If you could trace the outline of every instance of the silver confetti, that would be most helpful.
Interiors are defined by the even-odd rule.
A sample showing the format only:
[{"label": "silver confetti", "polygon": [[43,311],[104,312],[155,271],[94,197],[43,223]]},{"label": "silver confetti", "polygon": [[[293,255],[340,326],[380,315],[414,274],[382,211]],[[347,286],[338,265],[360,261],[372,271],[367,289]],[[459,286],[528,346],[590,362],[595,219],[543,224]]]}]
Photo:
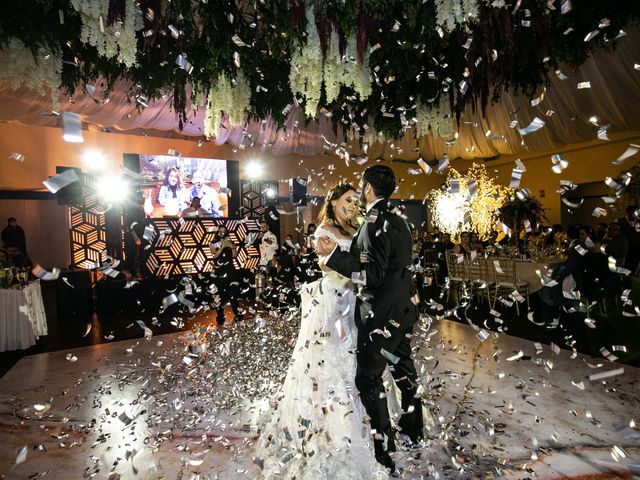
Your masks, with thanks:
[{"label": "silver confetti", "polygon": [[546,122],[538,117],[535,117],[530,124],[526,127],[522,129],[518,129],[519,134],[524,136],[539,130],[544,127],[545,123]]},{"label": "silver confetti", "polygon": [[589,381],[593,381],[620,375],[624,373],[624,368],[618,368],[616,369],[615,369],[590,375],[589,376]]},{"label": "silver confetti", "polygon": [[636,154],[640,151],[640,145],[630,144],[623,154],[622,154],[615,160],[612,163],[616,165],[620,165],[628,159]]},{"label": "silver confetti", "polygon": [[46,180],[42,182],[48,190],[52,193],[56,193],[63,188],[79,180],[79,178],[74,169],[68,169],[61,173],[51,177]]},{"label": "silver confetti", "polygon": [[63,139],[65,142],[78,143],[84,142],[82,126],[82,122],[79,114],[71,112],[63,112],[62,118],[63,128]]}]

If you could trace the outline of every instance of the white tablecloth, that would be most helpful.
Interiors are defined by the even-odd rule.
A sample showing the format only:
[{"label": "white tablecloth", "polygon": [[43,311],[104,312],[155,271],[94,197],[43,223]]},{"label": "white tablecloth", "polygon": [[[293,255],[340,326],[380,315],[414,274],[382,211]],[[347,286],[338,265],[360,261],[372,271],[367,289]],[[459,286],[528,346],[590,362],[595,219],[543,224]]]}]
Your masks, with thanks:
[{"label": "white tablecloth", "polygon": [[47,324],[39,280],[29,283],[24,289],[0,289],[0,352],[11,350],[27,349],[36,343],[37,338],[48,333]]}]

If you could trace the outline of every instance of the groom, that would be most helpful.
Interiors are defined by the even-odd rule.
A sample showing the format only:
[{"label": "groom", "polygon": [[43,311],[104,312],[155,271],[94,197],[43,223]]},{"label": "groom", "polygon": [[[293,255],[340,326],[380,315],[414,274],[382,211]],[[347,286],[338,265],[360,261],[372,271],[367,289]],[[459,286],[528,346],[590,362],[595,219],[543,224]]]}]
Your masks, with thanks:
[{"label": "groom", "polygon": [[414,442],[421,440],[423,430],[422,405],[420,398],[416,398],[417,382],[416,370],[411,357],[411,334],[418,315],[416,290],[409,267],[412,261],[412,240],[409,228],[403,218],[390,211],[388,201],[396,186],[394,173],[388,166],[376,165],[365,169],[359,188],[361,206],[366,206],[365,221],[354,238],[349,252],[343,252],[336,248],[335,242],[327,237],[321,237],[318,241],[318,254],[327,257],[324,262],[327,267],[349,278],[355,273],[363,283],[363,288],[358,297],[355,316],[355,321],[358,328],[358,345],[356,383],[363,403],[370,418],[374,436],[375,455],[378,462],[394,470],[394,465],[389,453],[396,449],[382,377],[387,364],[391,365],[392,374],[402,394],[402,408],[404,413],[399,423],[400,430]]}]

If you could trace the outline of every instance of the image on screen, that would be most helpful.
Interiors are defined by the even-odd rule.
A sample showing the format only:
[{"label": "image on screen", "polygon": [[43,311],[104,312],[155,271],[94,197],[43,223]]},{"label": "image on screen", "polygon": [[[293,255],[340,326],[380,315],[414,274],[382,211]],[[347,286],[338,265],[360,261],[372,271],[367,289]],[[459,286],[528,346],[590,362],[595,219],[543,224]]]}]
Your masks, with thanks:
[{"label": "image on screen", "polygon": [[181,216],[183,211],[189,207],[194,197],[200,197],[200,208],[205,210],[206,214],[215,218],[228,217],[227,160],[196,158],[178,156],[154,155],[139,155],[140,165],[140,171],[143,181],[143,191],[145,198],[145,211],[150,217]]}]

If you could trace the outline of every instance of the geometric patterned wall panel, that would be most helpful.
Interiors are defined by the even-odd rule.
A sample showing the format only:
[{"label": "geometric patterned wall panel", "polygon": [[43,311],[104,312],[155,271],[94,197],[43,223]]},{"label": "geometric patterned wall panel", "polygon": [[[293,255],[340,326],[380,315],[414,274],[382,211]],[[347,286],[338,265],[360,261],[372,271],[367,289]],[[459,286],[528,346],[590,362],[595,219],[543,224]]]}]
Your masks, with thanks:
[{"label": "geometric patterned wall panel", "polygon": [[254,268],[258,263],[260,255],[257,245],[246,245],[246,240],[254,238],[259,230],[259,223],[255,220],[236,220],[205,218],[184,219],[179,217],[168,219],[149,219],[145,230],[144,239],[150,244],[145,249],[148,255],[146,265],[151,274],[157,276],[192,274],[214,271],[214,260],[210,247],[215,235],[218,225],[226,224],[230,239],[238,248],[237,256],[234,260],[234,268]]},{"label": "geometric patterned wall panel", "polygon": [[268,212],[270,208],[269,205],[274,205],[277,200],[278,192],[278,181],[256,181],[242,180],[241,185],[241,210],[243,216],[254,219],[262,219]]},{"label": "geometric patterned wall panel", "polygon": [[106,237],[104,207],[100,204],[94,188],[93,181],[88,175],[81,175],[82,189],[78,204],[70,206],[70,220],[72,263],[76,268],[89,269],[94,269],[105,261]]}]

